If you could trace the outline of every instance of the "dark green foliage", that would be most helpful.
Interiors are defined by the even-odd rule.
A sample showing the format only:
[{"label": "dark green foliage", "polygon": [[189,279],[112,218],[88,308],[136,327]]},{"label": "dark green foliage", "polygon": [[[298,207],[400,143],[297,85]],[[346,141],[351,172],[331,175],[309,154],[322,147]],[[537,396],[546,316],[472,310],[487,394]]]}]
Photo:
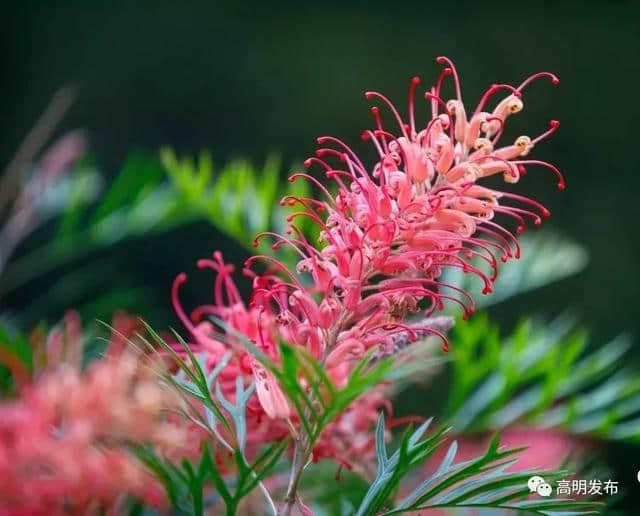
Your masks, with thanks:
[{"label": "dark green foliage", "polygon": [[33,351],[31,346],[26,337],[18,333],[12,334],[5,328],[0,326],[0,365],[0,398],[4,397],[14,389],[15,385],[15,380],[10,369],[7,367],[8,363],[14,364],[23,371],[28,377],[33,369]]},{"label": "dark green foliage", "polygon": [[500,449],[498,434],[492,439],[484,455],[464,462],[454,463],[458,445],[455,441],[449,445],[448,450],[435,471],[422,481],[411,493],[396,502],[393,496],[412,469],[424,464],[446,441],[445,436],[447,429],[441,428],[427,435],[432,419],[428,420],[414,431],[409,427],[403,434],[397,450],[389,457],[384,440],[384,418],[381,414],[376,433],[376,452],[378,464],[377,475],[358,508],[357,516],[376,514],[386,515],[403,513],[409,511],[442,508],[473,508],[525,510],[538,514],[590,514],[599,512],[601,504],[590,502],[555,498],[547,500],[542,499],[524,500],[530,494],[526,481],[533,475],[543,475],[548,482],[563,476],[566,472],[529,471],[507,472],[507,468],[517,461],[517,455],[522,449]]},{"label": "dark green foliage", "polygon": [[527,321],[520,323],[512,335],[501,338],[497,326],[490,324],[486,316],[474,316],[470,321],[456,325],[452,334],[451,364],[453,375],[445,417],[459,432],[498,429],[517,423],[543,427],[559,427],[571,433],[586,434],[605,439],[640,440],[640,382],[635,368],[624,359],[630,346],[628,339],[620,337],[588,353],[586,331],[576,328],[571,320],[561,318],[551,323],[542,325]]}]

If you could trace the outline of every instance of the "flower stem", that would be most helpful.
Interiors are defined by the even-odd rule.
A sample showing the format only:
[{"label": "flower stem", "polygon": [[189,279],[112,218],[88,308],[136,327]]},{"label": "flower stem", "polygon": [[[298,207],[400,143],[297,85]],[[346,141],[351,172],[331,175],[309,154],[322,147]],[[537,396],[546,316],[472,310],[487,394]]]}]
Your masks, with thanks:
[{"label": "flower stem", "polygon": [[309,453],[301,438],[300,440],[296,441],[288,487],[285,497],[285,504],[280,514],[282,516],[291,516],[293,508],[297,499],[297,491],[302,474],[308,459]]}]

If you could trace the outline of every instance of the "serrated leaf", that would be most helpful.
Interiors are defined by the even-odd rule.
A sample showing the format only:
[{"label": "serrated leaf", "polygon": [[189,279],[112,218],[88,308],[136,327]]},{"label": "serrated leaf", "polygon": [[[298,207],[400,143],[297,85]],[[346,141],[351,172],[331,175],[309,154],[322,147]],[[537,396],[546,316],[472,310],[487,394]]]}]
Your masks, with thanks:
[{"label": "serrated leaf", "polygon": [[406,497],[394,504],[388,499],[412,468],[420,465],[444,444],[443,429],[421,441],[419,436],[424,435],[423,428],[411,433],[405,433],[396,451],[387,461],[379,450],[385,444],[380,442],[385,437],[378,430],[376,447],[378,459],[378,470],[375,479],[363,498],[356,514],[360,516],[372,514],[387,515],[441,508],[463,508],[504,509],[518,511],[526,507],[541,514],[559,514],[564,511],[572,511],[578,514],[589,514],[601,508],[602,504],[593,502],[557,499],[551,500],[526,500],[529,494],[526,481],[533,475],[543,475],[548,482],[565,475],[564,471],[546,472],[529,470],[525,471],[510,472],[506,469],[517,460],[516,456],[522,449],[499,449],[499,435],[494,436],[484,454],[474,459],[455,464],[456,442],[452,443],[435,471],[424,480]]},{"label": "serrated leaf", "polygon": [[[617,431],[627,420],[640,414],[640,382],[633,367],[621,367],[621,359],[629,347],[628,340],[620,337],[589,354],[585,353],[587,346],[586,332],[576,328],[572,321],[564,318],[542,325],[526,321],[520,324],[511,336],[499,339],[495,327],[488,324],[486,318],[481,317],[454,327],[451,366],[453,370],[452,386],[445,416],[458,431],[487,431],[518,423],[536,427],[549,428],[557,427],[573,433],[588,434],[595,437],[617,439],[624,435],[626,440],[640,438],[640,428],[633,434],[627,424],[624,432]],[[500,353],[486,351],[497,347]]]}]

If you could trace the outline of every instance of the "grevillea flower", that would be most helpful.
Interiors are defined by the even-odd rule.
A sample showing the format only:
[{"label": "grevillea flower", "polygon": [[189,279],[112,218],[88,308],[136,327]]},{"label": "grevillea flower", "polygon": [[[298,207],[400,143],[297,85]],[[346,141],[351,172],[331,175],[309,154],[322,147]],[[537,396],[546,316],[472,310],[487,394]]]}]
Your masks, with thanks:
[{"label": "grevillea flower", "polygon": [[[286,419],[290,413],[289,407],[284,395],[270,372],[264,369],[243,343],[244,338],[251,341],[268,357],[274,361],[278,362],[278,348],[276,343],[275,322],[273,315],[266,312],[261,318],[256,309],[246,307],[231,276],[234,269],[233,265],[224,263],[221,253],[216,252],[211,259],[202,259],[198,261],[198,267],[212,269],[217,273],[214,284],[214,304],[199,306],[190,316],[186,314],[179,301],[179,287],[188,280],[186,274],[180,274],[174,282],[172,290],[172,299],[176,312],[184,324],[190,331],[193,339],[191,345],[194,352],[205,354],[208,367],[213,368],[228,351],[232,352],[231,357],[219,377],[218,381],[225,396],[233,400],[237,376],[245,377],[248,384],[251,379],[255,379],[257,398],[248,407],[259,423],[265,414],[272,419]],[[213,316],[224,322],[225,327],[233,331],[217,328],[206,316]],[[265,430],[274,431],[274,426],[265,421]],[[265,437],[254,432],[253,436],[260,442]],[[258,324],[262,324],[262,328],[258,329]]]},{"label": "grevillea flower", "polygon": [[[273,249],[288,245],[299,257],[294,269],[268,255],[252,256],[246,263],[246,273],[252,277],[253,289],[248,307],[244,304],[229,277],[230,270],[217,253],[212,260],[201,260],[198,265],[214,269],[218,274],[214,287],[215,305],[200,307],[189,318],[177,302],[177,291],[185,276],[176,278],[173,294],[177,312],[192,334],[197,348],[208,355],[211,368],[229,348],[235,354],[222,375],[225,391],[231,393],[237,375],[257,383],[256,414],[276,420],[269,425],[269,431],[288,431],[275,422],[292,419],[289,403],[274,378],[260,366],[234,334],[242,334],[277,364],[279,340],[304,349],[324,366],[339,387],[344,383],[355,363],[374,347],[376,357],[394,353],[400,342],[412,341],[429,333],[440,337],[447,349],[446,335],[430,316],[448,301],[460,304],[466,318],[475,310],[471,294],[441,280],[442,269],[453,267],[480,278],[484,284],[483,293],[489,294],[498,271],[498,264],[520,256],[517,234],[524,230],[527,218],[538,226],[550,211],[532,199],[480,185],[480,179],[500,175],[508,183],[517,183],[528,167],[543,166],[557,175],[559,188],[564,188],[564,178],[552,164],[527,158],[533,148],[558,128],[558,121],[551,121],[549,130],[536,137],[521,136],[505,146],[499,146],[507,119],[524,108],[523,93],[532,80],[547,78],[555,85],[559,79],[547,72],[534,74],[519,85],[494,84],[481,97],[474,109],[464,105],[457,71],[449,59],[442,57],[437,61],[445,65],[435,84],[423,94],[431,116],[419,127],[414,107],[419,78],[410,80],[408,114],[406,120],[383,94],[368,91],[367,98],[383,103],[392,117],[394,130],[384,126],[378,106],[371,109],[376,125],[362,134],[364,140],[371,142],[377,157],[370,167],[346,144],[335,137],[321,137],[316,155],[305,162],[307,168],[319,166],[335,184],[336,194],[308,172],[295,173],[289,180],[306,179],[322,194],[322,199],[287,196],[281,204],[300,208],[288,217],[289,226],[286,236],[266,231],[256,238],[273,238]],[[311,244],[294,222],[301,218],[309,219],[320,229],[320,245]],[[443,98],[444,82],[451,75],[456,95],[450,99]],[[231,334],[202,317],[209,313],[224,321]],[[407,322],[408,315],[422,310],[426,315],[416,323]],[[266,263],[266,273],[253,272],[255,262]],[[518,224],[514,232],[508,224],[513,219]]]},{"label": "grevillea flower", "polygon": [[[280,334],[278,320],[268,306],[263,310],[245,305],[232,278],[233,265],[225,264],[220,253],[216,252],[211,259],[202,259],[198,261],[199,268],[212,269],[217,273],[214,283],[214,304],[197,307],[189,316],[183,309],[179,299],[179,288],[187,279],[185,274],[179,275],[174,282],[172,293],[173,303],[177,313],[192,335],[190,346],[195,353],[205,353],[208,367],[212,369],[230,351],[230,357],[217,379],[221,390],[228,399],[235,399],[236,377],[244,378],[245,388],[253,381],[256,385],[256,396],[249,401],[247,415],[247,445],[249,449],[267,442],[277,441],[288,435],[292,424],[297,424],[297,419],[275,377],[252,354],[244,344],[246,338],[274,362],[279,363],[278,340],[292,342],[290,334]],[[374,438],[371,429],[375,424],[380,409],[391,410],[390,405],[379,388],[359,399],[331,424],[313,451],[313,459],[331,458],[348,467],[360,467],[364,461],[373,457]],[[350,369],[342,361],[336,360],[336,364],[327,363],[328,374],[339,385],[343,384]],[[181,352],[181,346],[176,343],[176,351]],[[213,315],[215,323],[206,318]]]},{"label": "grevillea flower", "polygon": [[[424,93],[432,115],[422,129],[416,126],[414,100],[420,80],[414,77],[409,86],[408,121],[403,120],[395,106],[379,92],[367,92],[366,97],[384,103],[398,127],[396,135],[383,127],[378,107],[372,107],[376,127],[363,133],[363,138],[371,142],[379,158],[369,169],[348,145],[333,137],[322,137],[317,140],[323,146],[304,164],[308,167],[319,165],[338,187],[335,195],[308,173],[294,174],[290,179],[306,178],[324,194],[323,200],[288,196],[282,203],[302,208],[288,217],[290,223],[302,217],[312,220],[321,230],[321,248],[311,245],[295,224],[290,226],[288,236],[263,233],[275,239],[274,247],[290,245],[300,256],[295,273],[268,255],[249,258],[247,265],[262,259],[282,275],[255,276],[253,305],[275,312],[281,333],[290,336],[289,341],[307,348],[310,353],[330,365],[361,357],[367,349],[392,347],[392,335],[401,332],[431,331],[446,341],[445,336],[435,328],[405,324],[406,314],[424,309],[428,316],[449,300],[462,305],[466,317],[475,310],[472,296],[439,279],[444,268],[453,267],[478,276],[484,283],[484,294],[489,294],[498,271],[498,261],[520,256],[517,238],[504,224],[511,218],[517,222],[516,234],[524,230],[527,217],[537,226],[550,212],[535,201],[519,195],[487,188],[477,183],[484,177],[501,174],[507,182],[516,183],[527,166],[544,166],[558,175],[558,188],[564,188],[564,178],[554,166],[542,161],[524,159],[537,144],[556,130],[559,122],[552,121],[550,130],[537,137],[520,136],[513,144],[498,147],[507,118],[523,109],[522,92],[534,79],[548,77],[555,84],[559,79],[547,72],[535,74],[516,87],[504,84],[490,86],[469,115],[463,103],[457,71],[446,57],[437,60],[446,65],[433,87]],[[443,79],[452,75],[456,98],[446,101],[442,97]],[[487,110],[488,102],[500,92],[507,92],[492,111]],[[309,275],[313,287],[307,287],[303,275]],[[337,166],[330,165],[324,158],[337,159]]]},{"label": "grevillea flower", "polygon": [[[146,444],[154,447],[159,453],[178,454],[187,441],[184,429],[167,420],[167,410],[178,410],[180,406],[177,394],[160,384],[151,366],[130,352],[110,353],[104,358],[94,362],[83,372],[75,362],[77,341],[82,339],[82,331],[75,313],[69,313],[64,326],[55,329],[46,340],[49,360],[28,385],[23,386],[16,400],[0,403],[0,514],[88,514],[116,508],[126,494],[134,496],[153,506],[160,506],[166,503],[163,486],[132,453],[131,444]],[[65,351],[71,352],[67,359],[63,358]]]}]

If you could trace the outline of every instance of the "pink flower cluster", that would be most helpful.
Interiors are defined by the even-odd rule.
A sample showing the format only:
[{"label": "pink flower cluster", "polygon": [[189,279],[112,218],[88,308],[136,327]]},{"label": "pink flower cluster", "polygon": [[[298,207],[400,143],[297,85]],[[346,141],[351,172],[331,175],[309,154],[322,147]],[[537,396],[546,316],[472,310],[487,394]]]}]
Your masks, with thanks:
[{"label": "pink flower cluster", "polygon": [[[286,236],[268,232],[257,237],[274,239],[273,248],[289,246],[299,257],[294,271],[272,256],[260,255],[250,258],[245,264],[254,284],[249,308],[244,305],[219,254],[212,260],[201,260],[198,266],[212,268],[218,273],[214,288],[214,305],[199,307],[189,318],[179,305],[177,292],[187,277],[182,273],[174,283],[173,300],[180,317],[191,331],[196,347],[206,353],[211,367],[231,348],[233,357],[220,377],[230,393],[237,375],[256,381],[257,398],[251,406],[255,419],[249,426],[256,440],[268,439],[268,434],[288,431],[284,421],[293,417],[289,403],[274,377],[260,365],[235,336],[205,318],[213,314],[278,362],[278,339],[300,347],[321,362],[339,387],[344,383],[355,362],[373,347],[383,354],[392,353],[399,334],[413,340],[426,333],[436,334],[447,348],[447,337],[436,328],[407,322],[409,313],[423,311],[427,316],[442,308],[445,300],[461,304],[466,317],[474,311],[472,295],[440,279],[444,268],[458,268],[483,280],[485,294],[490,293],[500,263],[520,255],[516,234],[524,230],[528,219],[538,226],[550,211],[529,198],[479,185],[479,179],[501,175],[507,183],[516,183],[529,167],[541,165],[557,175],[560,190],[566,186],[561,174],[552,164],[526,158],[534,147],[558,128],[558,121],[551,121],[550,129],[536,138],[521,136],[507,145],[499,146],[507,119],[523,109],[523,92],[535,79],[548,78],[555,85],[559,80],[548,71],[532,75],[519,85],[494,84],[484,93],[473,111],[463,104],[458,73],[449,59],[437,58],[444,66],[435,84],[423,94],[431,117],[419,127],[414,103],[420,80],[414,77],[410,82],[407,120],[383,94],[369,91],[365,96],[387,107],[396,129],[384,128],[378,106],[371,109],[376,125],[363,133],[363,139],[372,143],[377,159],[369,168],[348,145],[333,137],[321,137],[316,155],[305,162],[306,167],[319,166],[336,185],[329,188],[308,173],[295,173],[289,180],[307,179],[320,191],[323,200],[287,196],[281,203],[300,208],[287,218],[291,224]],[[302,218],[310,219],[320,229],[320,245],[311,244],[294,222]],[[354,420],[372,422],[384,399],[377,403],[361,403],[363,414],[350,415]],[[321,453],[334,456],[341,447],[328,428]],[[452,77],[455,96],[448,101],[442,95],[447,77]],[[264,274],[250,271],[258,260],[268,265]],[[500,95],[493,110],[487,105]],[[516,221],[516,230],[510,229],[510,221]],[[272,420],[265,427],[263,415]]]},{"label": "pink flower cluster", "polygon": [[[220,253],[216,252],[211,259],[202,259],[198,261],[199,268],[213,269],[217,273],[214,284],[214,304],[199,306],[188,316],[184,311],[179,300],[179,288],[187,279],[186,274],[180,274],[174,282],[172,293],[173,302],[177,313],[192,335],[191,349],[195,354],[205,354],[208,368],[212,369],[229,352],[233,352],[227,363],[216,380],[226,398],[231,400],[235,399],[236,377],[244,377],[246,385],[255,381],[257,396],[251,399],[247,407],[247,445],[250,449],[267,442],[276,442],[288,435],[290,430],[287,420],[296,422],[297,418],[290,409],[286,398],[275,378],[252,354],[244,344],[246,338],[277,364],[279,360],[278,339],[291,339],[289,334],[279,332],[281,327],[275,314],[268,305],[263,309],[245,305],[232,278],[233,266],[224,262]],[[359,399],[332,423],[314,449],[314,460],[329,457],[350,468],[356,466],[362,458],[371,456],[375,438],[370,430],[377,420],[380,408],[390,411],[390,404],[379,388]],[[347,362],[328,367],[328,374],[338,386],[343,386],[350,368]],[[213,316],[224,323],[225,328],[217,328],[206,316]],[[180,352],[180,344],[175,347]]]},{"label": "pink flower cluster", "polygon": [[[161,452],[176,453],[185,445],[186,435],[183,429],[168,421],[166,411],[179,409],[178,395],[158,382],[156,373],[138,357],[128,352],[112,352],[82,371],[74,364],[78,340],[83,338],[75,315],[67,314],[65,329],[54,329],[45,343],[49,352],[49,362],[31,383],[22,388],[18,399],[0,404],[0,514],[86,514],[115,508],[127,493],[155,506],[166,504],[163,486],[132,453],[130,445],[147,443]],[[74,358],[71,362],[60,359],[63,347],[67,345]]]}]

